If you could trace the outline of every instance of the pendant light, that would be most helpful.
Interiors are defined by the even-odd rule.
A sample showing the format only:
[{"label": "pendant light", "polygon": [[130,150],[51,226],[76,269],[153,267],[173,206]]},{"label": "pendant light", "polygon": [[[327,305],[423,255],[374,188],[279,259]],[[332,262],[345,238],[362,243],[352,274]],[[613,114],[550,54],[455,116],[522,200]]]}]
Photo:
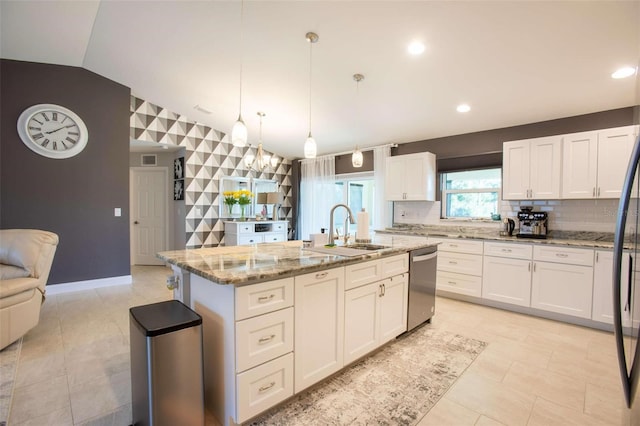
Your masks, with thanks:
[{"label": "pendant light", "polygon": [[257,112],[257,114],[260,118],[259,137],[259,141],[256,154],[255,156],[250,154],[245,157],[245,165],[247,168],[251,168],[257,171],[261,171],[265,169],[270,165],[273,169],[277,164],[277,157],[268,155],[264,153],[262,141],[262,119],[267,115],[263,112]]},{"label": "pendant light", "polygon": [[231,138],[232,144],[237,147],[246,147],[248,136],[247,128],[241,116],[242,104],[242,83],[243,59],[242,55],[243,49],[243,16],[244,4],[241,0],[241,11],[240,34],[240,79],[239,102],[239,114],[238,119],[232,127]]},{"label": "pendant light", "polygon": [[318,34],[311,32],[307,32],[305,38],[310,43],[309,66],[309,133],[307,138],[304,144],[304,154],[305,158],[315,158],[317,153],[317,144],[312,136],[311,129],[311,104],[312,68],[312,45],[316,43],[319,39]]},{"label": "pendant light", "polygon": [[[359,168],[363,166],[363,154],[359,149],[357,145],[356,145],[355,149],[352,155],[352,166],[355,168]],[[353,74],[353,78],[356,82],[356,115],[359,110],[358,97],[359,82],[364,79],[364,75],[360,74]]]}]

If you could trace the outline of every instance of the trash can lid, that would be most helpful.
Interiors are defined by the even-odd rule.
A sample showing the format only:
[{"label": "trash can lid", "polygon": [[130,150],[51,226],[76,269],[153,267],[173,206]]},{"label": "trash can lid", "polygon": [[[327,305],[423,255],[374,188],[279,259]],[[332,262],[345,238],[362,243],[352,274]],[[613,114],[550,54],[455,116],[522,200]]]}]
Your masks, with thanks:
[{"label": "trash can lid", "polygon": [[195,312],[178,300],[170,300],[157,303],[139,306],[130,308],[130,316],[135,322],[139,329],[148,337],[161,335],[177,331],[202,324],[202,319],[200,315]]}]

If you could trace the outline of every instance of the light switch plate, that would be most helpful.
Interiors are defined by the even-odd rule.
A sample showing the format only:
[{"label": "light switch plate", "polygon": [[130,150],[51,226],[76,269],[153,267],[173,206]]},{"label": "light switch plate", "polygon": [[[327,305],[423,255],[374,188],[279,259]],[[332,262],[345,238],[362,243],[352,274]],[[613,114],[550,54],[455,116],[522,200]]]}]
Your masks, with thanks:
[{"label": "light switch plate", "polygon": [[117,217],[121,217],[122,213],[121,215],[121,208],[115,208],[114,211],[114,216]]}]

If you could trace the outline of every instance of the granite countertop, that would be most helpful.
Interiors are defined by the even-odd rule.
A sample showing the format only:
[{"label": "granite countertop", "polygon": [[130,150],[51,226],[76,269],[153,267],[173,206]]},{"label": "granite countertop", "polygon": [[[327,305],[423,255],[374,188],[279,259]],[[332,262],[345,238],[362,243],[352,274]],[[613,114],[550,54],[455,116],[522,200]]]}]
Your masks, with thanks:
[{"label": "granite countertop", "polygon": [[520,238],[513,236],[499,236],[499,230],[492,228],[469,227],[459,226],[421,225],[398,225],[382,230],[376,230],[375,232],[381,234],[408,235],[414,235],[433,238],[452,238],[475,239],[523,243],[546,244],[593,248],[613,248],[613,243],[614,237],[613,233],[599,232],[569,231],[551,231],[546,239],[524,238]]},{"label": "granite countertop", "polygon": [[388,247],[356,256],[344,256],[314,252],[303,247],[301,241],[294,241],[279,243],[266,243],[243,246],[228,246],[209,248],[168,251],[158,253],[157,257],[171,264],[219,284],[241,285],[277,279],[331,268],[406,252],[410,250],[437,245],[413,238],[394,237],[390,244],[385,240],[378,240],[374,237],[371,244],[380,244]]}]

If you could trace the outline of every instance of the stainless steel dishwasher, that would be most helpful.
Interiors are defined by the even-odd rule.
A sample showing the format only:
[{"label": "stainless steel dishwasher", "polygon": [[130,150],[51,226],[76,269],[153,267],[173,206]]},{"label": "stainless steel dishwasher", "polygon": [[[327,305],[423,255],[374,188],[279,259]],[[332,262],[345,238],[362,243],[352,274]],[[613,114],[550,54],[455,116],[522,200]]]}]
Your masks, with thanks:
[{"label": "stainless steel dishwasher", "polygon": [[429,321],[435,312],[436,269],[437,267],[437,246],[424,248],[410,251],[409,276],[409,286],[407,330],[409,331],[426,321]]}]

